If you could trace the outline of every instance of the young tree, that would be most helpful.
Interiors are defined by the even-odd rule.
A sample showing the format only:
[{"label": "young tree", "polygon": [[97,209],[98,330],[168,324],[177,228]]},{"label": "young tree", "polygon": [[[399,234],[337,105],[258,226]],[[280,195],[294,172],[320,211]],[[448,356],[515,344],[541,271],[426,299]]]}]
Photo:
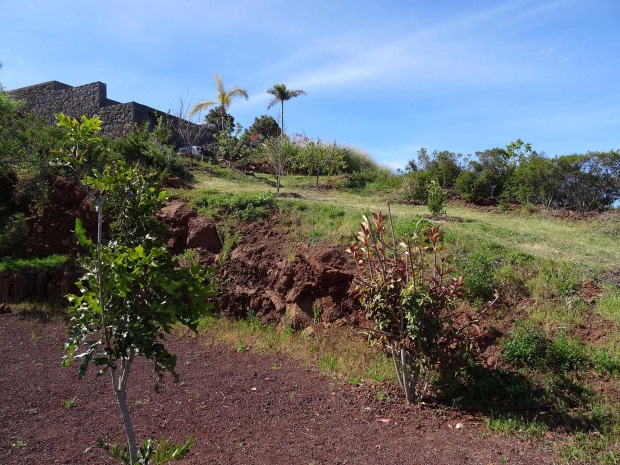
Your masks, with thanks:
[{"label": "young tree", "polygon": [[225,120],[225,112],[229,107],[233,99],[239,97],[243,97],[248,100],[248,94],[246,90],[237,86],[227,91],[220,76],[217,72],[215,75],[216,87],[216,96],[215,100],[206,100],[194,106],[191,111],[190,116],[194,116],[195,114],[205,110],[210,107],[215,105],[219,105],[221,109],[221,128],[224,128]]},{"label": "young tree", "polygon": [[324,143],[319,139],[315,141],[308,138],[300,134],[296,134],[296,141],[300,146],[300,151],[297,164],[302,169],[307,170],[309,176],[315,174],[316,176],[316,188],[319,184],[319,178],[321,174],[335,174],[341,172],[346,166],[343,151],[338,149],[335,143],[328,145]]},{"label": "young tree", "polygon": [[[100,445],[127,464],[149,463],[149,456],[157,455],[160,464],[164,458],[180,458],[188,452],[193,439],[177,445],[163,442],[154,447],[152,440],[138,450],[126,398],[126,392],[132,365],[136,357],[143,356],[152,361],[158,377],[156,387],[166,371],[171,372],[176,382],[176,356],[165,348],[165,336],[171,332],[174,325],[181,324],[196,331],[198,319],[212,308],[209,299],[216,295],[213,286],[204,284],[205,277],[195,268],[180,268],[177,260],[168,253],[165,247],[162,225],[154,219],[154,213],[161,209],[166,193],[152,186],[137,168],[130,168],[122,162],[99,169],[95,167],[101,120],[82,117],[82,122],[58,114],[59,125],[65,129],[73,149],[63,158],[82,176],[82,182],[97,210],[98,224],[96,240],[89,239],[80,220],[76,220],[76,238],[85,251],[79,260],[86,273],[78,284],[80,294],[69,296],[72,317],[63,365],[67,366],[74,360],[80,360],[79,377],[84,377],[91,363],[101,372],[109,372],[127,436],[127,448],[111,447],[100,441]],[[104,217],[110,219],[110,238],[103,238]]]},{"label": "young tree", "polygon": [[437,181],[432,180],[428,189],[427,206],[432,215],[437,216],[443,211],[445,202],[448,196],[447,190],[441,187]]},{"label": "young tree", "polygon": [[[226,111],[226,109],[220,106],[216,106],[211,108],[205,117],[205,121],[208,127],[216,132],[232,128],[235,126],[235,118],[230,114]],[[224,117],[222,120],[222,115]]]},{"label": "young tree", "polygon": [[283,134],[285,130],[284,121],[284,102],[296,97],[303,95],[306,95],[306,92],[302,90],[293,90],[287,89],[286,84],[275,84],[274,86],[266,91],[273,96],[267,108],[269,109],[280,101],[281,107],[281,123],[280,127]]},{"label": "young tree", "polygon": [[286,168],[290,167],[295,161],[298,156],[299,150],[298,145],[287,136],[285,135],[282,137],[273,137],[268,139],[263,143],[262,148],[269,160],[275,171],[276,177],[276,195],[279,195],[281,182],[281,178]]}]

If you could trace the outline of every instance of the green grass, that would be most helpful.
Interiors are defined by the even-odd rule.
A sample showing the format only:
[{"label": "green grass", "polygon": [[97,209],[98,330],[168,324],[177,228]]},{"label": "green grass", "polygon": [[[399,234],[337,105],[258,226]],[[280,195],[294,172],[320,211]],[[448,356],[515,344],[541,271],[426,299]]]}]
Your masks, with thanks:
[{"label": "green grass", "polygon": [[251,350],[258,353],[279,353],[284,354],[306,367],[347,380],[356,380],[356,384],[365,384],[395,379],[392,361],[380,352],[369,347],[363,339],[345,331],[332,331],[328,333],[309,336],[284,328],[277,328],[273,325],[261,323],[258,318],[251,316],[243,320],[230,320],[223,318],[211,317],[203,319],[200,326],[200,333],[207,344],[220,343],[225,344],[233,350]]},{"label": "green grass", "polygon": [[56,254],[41,258],[21,259],[6,257],[0,258],[0,272],[36,271],[38,271],[63,265],[68,260],[67,256]]},{"label": "green grass", "polygon": [[[539,214],[520,216],[515,214],[481,211],[451,204],[446,205],[448,220],[438,220],[449,234],[449,240],[472,250],[483,244],[486,249],[503,255],[512,254],[516,257],[533,257],[538,259],[563,263],[586,270],[591,273],[600,273],[620,269],[620,250],[617,233],[617,218],[613,215],[603,216],[599,219],[588,221],[568,221]],[[283,176],[281,193],[285,196],[296,195],[298,202],[319,205],[336,206],[346,211],[352,225],[348,229],[355,228],[363,213],[387,210],[387,202],[398,197],[396,191],[387,189],[365,190],[363,194],[353,189],[314,189],[314,177],[304,176]],[[275,194],[275,184],[271,185],[274,177],[267,175],[248,176],[238,172],[235,176],[221,177],[198,173],[194,184],[197,189],[173,191],[175,195],[190,199],[200,195],[202,188],[231,193],[257,193],[270,192]],[[393,204],[392,209],[396,221],[416,217],[429,217],[426,206],[416,206]],[[322,177],[320,186],[329,184],[329,177]]]}]

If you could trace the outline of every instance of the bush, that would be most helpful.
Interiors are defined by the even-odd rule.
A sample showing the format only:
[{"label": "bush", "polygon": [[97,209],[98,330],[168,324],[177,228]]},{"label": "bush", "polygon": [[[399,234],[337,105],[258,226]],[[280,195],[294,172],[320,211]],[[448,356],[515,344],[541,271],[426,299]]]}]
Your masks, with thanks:
[{"label": "bush", "polygon": [[436,216],[442,213],[444,209],[444,204],[447,199],[448,195],[447,191],[440,186],[436,181],[431,181],[428,191],[427,200],[426,204],[428,208],[432,215]]},{"label": "bush", "polygon": [[378,175],[376,171],[363,170],[365,171],[354,172],[349,179],[348,177],[345,187],[354,189],[356,188],[360,189],[363,188],[368,184],[376,181]]},{"label": "bush", "polygon": [[620,373],[620,357],[612,355],[607,350],[599,349],[593,352],[590,357],[595,369],[600,373],[603,373],[611,375],[615,375]]},{"label": "bush", "polygon": [[8,214],[3,214],[2,208],[0,206],[0,255],[5,256],[11,256],[15,250],[15,246],[23,240],[27,233],[28,229],[25,216],[23,213]]},{"label": "bush", "polygon": [[429,394],[431,378],[437,369],[443,374],[459,362],[472,344],[471,327],[485,311],[470,316],[456,304],[461,297],[463,281],[449,276],[450,269],[450,257],[444,254],[440,241],[441,233],[438,227],[430,228],[425,235],[415,233],[400,240],[395,238],[391,212],[388,204],[389,220],[380,213],[373,215],[373,221],[365,217],[357,243],[350,244],[348,249],[358,265],[357,290],[361,302],[374,326],[368,333],[369,337],[379,342],[391,353],[400,385],[409,403],[420,399]]},{"label": "bush", "polygon": [[528,322],[518,324],[509,340],[504,343],[503,347],[505,360],[513,365],[539,368],[546,367],[556,372],[563,373],[576,370],[582,366],[592,364],[592,360],[588,356],[584,347],[579,341],[568,337],[565,333],[560,333],[552,342],[548,339],[542,329]]},{"label": "bush", "polygon": [[403,199],[407,202],[418,204],[426,204],[428,200],[429,186],[431,181],[430,176],[426,171],[416,171],[404,176],[402,192]]}]

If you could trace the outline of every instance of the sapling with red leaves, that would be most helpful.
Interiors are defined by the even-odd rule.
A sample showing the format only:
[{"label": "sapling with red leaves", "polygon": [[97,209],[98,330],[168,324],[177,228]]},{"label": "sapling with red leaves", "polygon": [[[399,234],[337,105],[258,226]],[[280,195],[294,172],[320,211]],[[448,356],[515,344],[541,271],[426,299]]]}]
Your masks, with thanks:
[{"label": "sapling with red leaves", "polygon": [[420,230],[419,224],[413,234],[397,239],[394,229],[390,205],[388,202],[388,217],[380,213],[373,214],[371,220],[364,214],[357,242],[349,244],[348,250],[357,262],[356,291],[369,318],[374,324],[374,328],[366,331],[369,337],[383,346],[391,353],[399,383],[404,392],[408,403],[416,402],[429,394],[433,373],[453,363],[463,351],[470,350],[480,330],[477,322],[493,303],[489,303],[478,313],[468,313],[458,304],[463,297],[463,276],[457,278],[452,276],[452,255],[446,252],[441,240],[442,232],[438,226]]},{"label": "sapling with red leaves", "polygon": [[[114,457],[127,464],[158,464],[186,456],[194,437],[183,443],[175,444],[163,439],[157,443],[149,439],[138,450],[126,399],[126,391],[132,365],[136,357],[143,356],[153,362],[159,383],[166,371],[179,380],[175,370],[177,358],[165,348],[165,338],[178,323],[195,331],[200,317],[208,313],[212,306],[208,301],[215,295],[214,286],[205,283],[206,275],[198,268],[183,268],[166,250],[162,226],[155,218],[155,214],[163,205],[165,192],[149,184],[148,177],[121,162],[98,170],[88,160],[88,155],[99,142],[100,119],[83,117],[82,123],[59,114],[59,125],[66,130],[73,147],[64,159],[83,175],[81,181],[94,203],[98,216],[97,236],[95,240],[89,238],[80,220],[76,221],[76,238],[85,251],[78,259],[86,273],[78,283],[79,294],[69,296],[72,317],[63,365],[67,366],[74,360],[80,360],[79,377],[84,377],[91,363],[102,373],[109,372],[127,436],[127,447],[121,448],[118,442],[113,448],[100,440],[99,444]],[[109,237],[103,237],[104,218],[109,223]]]}]

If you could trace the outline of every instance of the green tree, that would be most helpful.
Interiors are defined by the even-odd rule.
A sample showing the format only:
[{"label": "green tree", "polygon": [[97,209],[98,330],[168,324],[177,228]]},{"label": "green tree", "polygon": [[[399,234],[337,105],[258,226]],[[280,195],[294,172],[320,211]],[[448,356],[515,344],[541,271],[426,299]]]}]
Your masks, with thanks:
[{"label": "green tree", "polygon": [[343,151],[339,150],[336,143],[330,144],[325,144],[319,138],[315,141],[303,136],[299,136],[296,141],[300,146],[300,150],[297,164],[299,168],[307,171],[309,175],[316,175],[316,188],[319,184],[319,178],[321,174],[325,174],[330,175],[339,173],[346,168],[346,164]]},{"label": "green tree", "polygon": [[250,139],[256,135],[260,136],[260,140],[264,140],[279,136],[281,134],[281,130],[277,122],[273,117],[267,115],[263,115],[256,118],[250,127],[245,130],[244,135],[245,138]]},{"label": "green tree", "polygon": [[456,192],[467,200],[474,201],[480,201],[495,202],[503,196],[510,196],[509,192],[505,192],[505,188],[510,187],[508,183],[512,176],[516,168],[517,156],[514,152],[501,148],[492,148],[494,149],[476,152],[477,159],[470,161],[467,168],[461,172],[456,180]]},{"label": "green tree", "polygon": [[510,181],[511,189],[518,201],[522,204],[539,204],[544,205],[547,210],[559,200],[561,187],[561,179],[558,165],[552,160],[540,155],[534,153],[521,160]]},{"label": "green tree", "polygon": [[219,105],[221,113],[221,127],[223,130],[226,119],[225,118],[225,113],[234,98],[243,97],[248,100],[248,94],[246,90],[237,86],[229,90],[225,88],[222,80],[219,74],[215,73],[216,91],[216,96],[215,100],[206,100],[195,105],[190,112],[190,117],[213,106]]},{"label": "green tree", "polygon": [[431,182],[431,178],[427,171],[412,171],[404,175],[403,187],[402,191],[404,199],[408,202],[421,205],[427,203],[428,198],[429,186]]},{"label": "green tree", "polygon": [[240,136],[243,129],[241,125],[237,124],[234,128],[234,134],[232,125],[227,124],[226,129],[222,130],[214,136],[218,143],[218,150],[221,157],[228,162],[229,167],[232,163],[250,154],[250,149],[244,142]]},{"label": "green tree", "polygon": [[[207,123],[207,127],[212,129],[217,132],[228,129],[234,127],[235,123],[235,118],[226,111],[226,109],[220,106],[215,107],[210,109],[208,113],[205,118],[205,122]],[[222,116],[225,118],[222,121]]]},{"label": "green tree", "polygon": [[462,158],[462,155],[447,151],[434,151],[426,160],[423,164],[425,170],[429,174],[430,178],[438,182],[441,187],[445,189],[451,189],[455,187],[456,180],[462,169],[458,161]]},{"label": "green tree", "polygon": [[[164,345],[165,337],[178,323],[196,331],[199,318],[213,307],[208,300],[215,295],[214,288],[203,283],[205,277],[197,268],[183,268],[166,250],[162,226],[155,218],[155,212],[162,208],[165,192],[153,187],[137,168],[130,168],[121,161],[115,166],[106,166],[102,169],[92,168],[92,155],[96,156],[100,139],[97,135],[101,124],[99,118],[82,118],[82,123],[59,114],[59,125],[65,129],[72,148],[63,159],[83,175],[82,181],[98,213],[97,237],[94,241],[88,237],[80,220],[76,220],[76,238],[85,251],[78,259],[86,273],[78,284],[80,294],[69,296],[72,317],[63,365],[67,366],[74,360],[80,360],[79,377],[84,377],[91,363],[102,373],[109,371],[127,436],[127,448],[111,447],[100,441],[100,445],[114,456],[129,464],[148,463],[152,454],[161,462],[186,455],[193,440],[176,445],[161,441],[158,447],[148,441],[138,450],[127,404],[126,391],[132,365],[136,357],[143,356],[153,362],[158,378],[156,387],[167,370],[177,381],[176,356],[168,351]],[[104,217],[110,221],[110,238],[103,238]]]},{"label": "green tree", "polygon": [[302,90],[291,90],[287,88],[285,84],[275,84],[274,86],[266,91],[273,96],[272,100],[268,103],[268,110],[273,106],[279,102],[281,106],[281,123],[280,127],[283,134],[285,130],[284,121],[284,102],[296,97],[303,95],[306,95],[306,92]]}]

